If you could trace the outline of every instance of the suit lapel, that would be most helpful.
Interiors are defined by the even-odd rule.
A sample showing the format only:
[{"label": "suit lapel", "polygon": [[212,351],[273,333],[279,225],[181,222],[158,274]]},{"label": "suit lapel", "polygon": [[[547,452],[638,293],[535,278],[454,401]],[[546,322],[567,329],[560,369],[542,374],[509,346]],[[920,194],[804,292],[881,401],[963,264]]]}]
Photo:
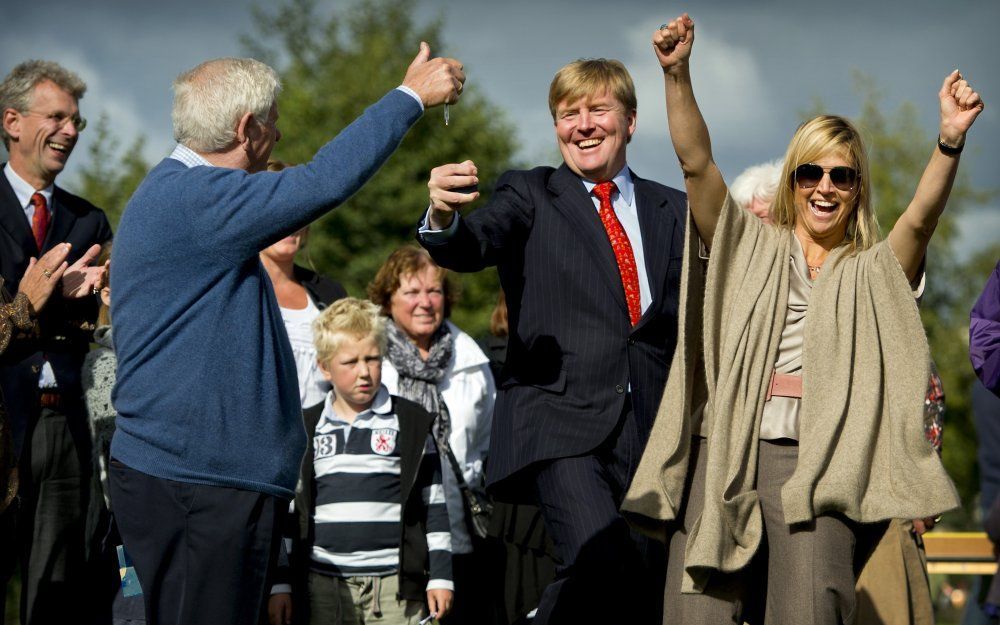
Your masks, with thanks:
[{"label": "suit lapel", "polygon": [[676,225],[676,220],[669,209],[666,196],[657,193],[646,180],[640,178],[632,173],[636,205],[642,236],[644,256],[652,303],[636,327],[637,330],[649,316],[655,315],[659,304],[663,297],[669,261],[672,254],[673,229]]},{"label": "suit lapel", "polygon": [[[76,216],[73,211],[69,210],[63,201],[64,191],[57,186],[54,188],[50,210],[52,221],[43,246],[45,250],[50,249],[53,245],[65,241],[71,231],[76,220]],[[79,255],[87,250],[75,250]]]},{"label": "suit lapel", "polygon": [[19,201],[9,183],[6,176],[0,172],[0,227],[6,230],[20,248],[30,255],[34,255],[37,250],[33,234]]},{"label": "suit lapel", "polygon": [[563,164],[549,179],[548,190],[554,195],[553,204],[575,227],[586,247],[590,250],[598,265],[603,282],[612,292],[627,316],[627,306],[616,260],[603,225],[590,197],[580,179]]}]

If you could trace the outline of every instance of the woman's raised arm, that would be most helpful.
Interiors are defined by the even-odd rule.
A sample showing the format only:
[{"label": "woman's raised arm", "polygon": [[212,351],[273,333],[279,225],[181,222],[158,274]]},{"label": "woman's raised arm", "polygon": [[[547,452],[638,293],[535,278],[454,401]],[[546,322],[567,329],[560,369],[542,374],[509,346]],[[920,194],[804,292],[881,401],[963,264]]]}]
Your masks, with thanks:
[{"label": "woman's raised arm", "polygon": [[695,100],[688,63],[694,41],[694,21],[685,13],[655,31],[652,40],[655,52],[664,74],[667,113],[670,136],[684,176],[690,210],[700,237],[706,246],[710,246],[727,190],[722,175],[713,159],[708,128]]},{"label": "woman's raised arm", "polygon": [[965,142],[967,132],[984,107],[981,98],[956,69],[946,77],[939,93],[940,111],[939,145],[935,147],[918,185],[911,203],[897,221],[888,237],[890,246],[910,281],[915,278],[941,214],[944,210],[957,172],[960,152]]}]

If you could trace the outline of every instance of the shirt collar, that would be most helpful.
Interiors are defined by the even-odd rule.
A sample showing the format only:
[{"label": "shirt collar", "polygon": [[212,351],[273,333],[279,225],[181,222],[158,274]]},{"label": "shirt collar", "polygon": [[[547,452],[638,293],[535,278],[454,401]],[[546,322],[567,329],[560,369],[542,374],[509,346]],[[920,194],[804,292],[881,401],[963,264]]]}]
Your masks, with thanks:
[{"label": "shirt collar", "polygon": [[[627,163],[612,179],[617,188],[620,197],[627,205],[631,206],[633,202],[633,189],[634,187],[631,174]],[[594,188],[597,184],[583,177],[582,181],[586,189],[588,194],[592,194]]]},{"label": "shirt collar", "polygon": [[51,210],[52,202],[51,202],[54,189],[54,184],[48,186],[40,190],[34,189],[32,185],[27,182],[16,173],[8,162],[4,167],[4,173],[22,208],[23,209],[27,207],[33,194],[37,192],[42,194],[45,198],[46,204]]},{"label": "shirt collar", "polygon": [[170,157],[183,163],[188,167],[203,166],[214,166],[200,155],[183,144],[177,144],[170,156]]},{"label": "shirt collar", "polygon": [[[356,416],[354,420],[368,418],[373,415],[378,415],[383,416],[391,414],[392,405],[391,396],[388,390],[384,385],[380,385],[380,387],[376,394],[370,407]],[[339,418],[333,408],[333,404],[336,398],[335,391],[331,390],[327,395],[324,405],[320,420],[320,424],[332,422],[346,423],[343,419]]]}]

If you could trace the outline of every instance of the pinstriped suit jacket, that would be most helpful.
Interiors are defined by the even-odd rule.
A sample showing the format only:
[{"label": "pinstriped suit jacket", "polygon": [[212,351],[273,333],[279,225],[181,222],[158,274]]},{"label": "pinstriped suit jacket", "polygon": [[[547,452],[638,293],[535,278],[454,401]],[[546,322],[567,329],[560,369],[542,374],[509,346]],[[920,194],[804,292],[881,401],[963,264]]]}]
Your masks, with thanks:
[{"label": "pinstriped suit jacket", "polygon": [[538,461],[583,454],[597,448],[611,432],[620,416],[627,390],[631,388],[633,408],[645,443],[662,394],[677,336],[678,295],[687,197],[680,191],[633,176],[652,303],[634,329],[630,323],[621,277],[606,232],[581,180],[564,164],[558,170],[547,167],[504,173],[489,203],[460,220],[457,233],[439,245],[421,241],[439,265],[461,272],[473,272],[495,264],[507,299],[510,337],[506,364],[499,381],[487,475],[491,488],[502,500],[523,501],[530,489],[518,488],[517,472]]}]

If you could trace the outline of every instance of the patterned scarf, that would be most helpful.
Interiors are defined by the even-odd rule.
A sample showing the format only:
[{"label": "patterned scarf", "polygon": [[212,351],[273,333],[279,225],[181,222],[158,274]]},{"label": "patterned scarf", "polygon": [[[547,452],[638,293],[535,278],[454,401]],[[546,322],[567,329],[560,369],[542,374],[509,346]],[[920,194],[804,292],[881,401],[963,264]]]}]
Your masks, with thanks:
[{"label": "patterned scarf", "polygon": [[451,430],[449,411],[438,386],[443,379],[454,352],[454,337],[443,322],[431,339],[431,347],[426,361],[421,358],[418,348],[406,335],[394,321],[387,324],[388,335],[387,358],[399,373],[399,378],[397,394],[422,406],[435,418],[433,431],[442,455],[450,448],[449,441]]}]

